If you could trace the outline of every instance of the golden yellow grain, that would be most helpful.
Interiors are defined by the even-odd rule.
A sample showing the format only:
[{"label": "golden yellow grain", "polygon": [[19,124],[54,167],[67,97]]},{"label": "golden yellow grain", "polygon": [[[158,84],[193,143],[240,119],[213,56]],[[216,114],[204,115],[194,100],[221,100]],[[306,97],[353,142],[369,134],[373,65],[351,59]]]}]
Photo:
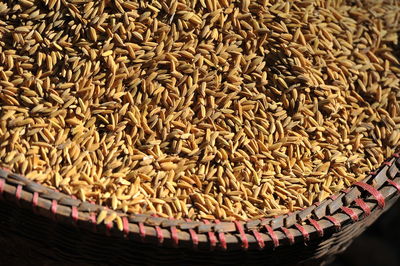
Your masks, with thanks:
[{"label": "golden yellow grain", "polygon": [[[0,4],[1,26],[0,60],[0,165],[34,180],[85,200],[95,201],[111,209],[127,212],[156,214],[162,217],[229,220],[259,218],[299,210],[340,190],[365,177],[367,172],[376,168],[397,148],[399,140],[400,105],[398,99],[400,75],[398,54],[395,49],[400,28],[399,3],[395,1],[359,1],[351,4],[347,1],[276,1],[272,4],[265,1],[228,1],[202,0],[197,3],[177,1],[129,2],[114,1],[115,12],[105,12],[103,1],[68,2],[68,12],[59,12],[61,7],[58,0],[50,0],[45,6],[37,0],[21,0],[14,11],[8,4]],[[97,222],[116,222],[119,229],[123,229],[121,217],[105,210],[99,213]],[[15,19],[16,9],[20,19]]]}]

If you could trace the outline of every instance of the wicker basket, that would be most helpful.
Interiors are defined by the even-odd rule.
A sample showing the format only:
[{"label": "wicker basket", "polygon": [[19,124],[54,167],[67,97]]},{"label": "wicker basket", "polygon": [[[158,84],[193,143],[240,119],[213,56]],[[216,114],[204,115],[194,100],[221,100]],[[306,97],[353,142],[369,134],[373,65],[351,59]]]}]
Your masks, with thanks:
[{"label": "wicker basket", "polygon": [[0,239],[14,243],[19,247],[26,245],[37,258],[86,263],[111,263],[116,265],[129,264],[171,264],[176,263],[180,265],[223,264],[267,264],[292,265],[297,264],[318,265],[347,248],[353,239],[359,235],[397,200],[400,189],[400,154],[395,154],[392,158],[384,163],[377,171],[372,173],[362,182],[358,182],[348,189],[301,211],[273,218],[243,222],[221,222],[174,220],[145,215],[129,215],[118,213],[123,222],[123,231],[118,230],[116,223],[96,225],[97,216],[104,207],[81,201],[37,184],[19,175],[11,173],[6,170],[0,170]]}]

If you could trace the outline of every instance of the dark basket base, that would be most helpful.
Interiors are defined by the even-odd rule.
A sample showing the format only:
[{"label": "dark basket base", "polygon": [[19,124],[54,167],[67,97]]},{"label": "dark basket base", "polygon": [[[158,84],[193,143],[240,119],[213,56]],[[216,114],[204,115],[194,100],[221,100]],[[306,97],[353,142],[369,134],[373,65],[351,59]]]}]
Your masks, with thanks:
[{"label": "dark basket base", "polygon": [[[56,223],[47,218],[33,214],[30,210],[19,208],[14,203],[0,201],[0,242],[3,248],[7,246],[9,258],[15,259],[3,265],[109,265],[169,265],[173,264],[184,265],[292,265],[296,262],[303,261],[300,265],[323,265],[332,260],[332,255],[344,251],[351,243],[353,239],[359,235],[372,223],[377,219],[384,210],[375,211],[360,223],[354,223],[344,226],[340,232],[327,235],[323,239],[305,244],[279,247],[274,250],[268,249],[261,251],[223,251],[219,250],[209,251],[197,251],[189,249],[160,247],[150,244],[137,242],[127,239],[108,236],[80,229],[71,225]],[[388,204],[385,209],[389,208],[391,204]]]}]

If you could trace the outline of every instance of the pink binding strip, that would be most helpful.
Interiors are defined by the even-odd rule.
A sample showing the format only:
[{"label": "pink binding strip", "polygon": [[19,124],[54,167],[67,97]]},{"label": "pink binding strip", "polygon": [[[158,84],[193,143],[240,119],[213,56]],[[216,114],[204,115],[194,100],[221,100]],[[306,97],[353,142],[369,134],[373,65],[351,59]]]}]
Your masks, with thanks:
[{"label": "pink binding strip", "polygon": [[[158,245],[162,245],[162,244],[164,240],[164,236],[161,228],[159,227],[161,226],[155,226],[156,233],[158,242]],[[154,217],[158,217],[159,216],[155,214]]]},{"label": "pink binding strip", "polygon": [[353,221],[354,222],[358,221],[358,216],[351,208],[345,207],[341,207],[341,211],[342,209]]},{"label": "pink binding strip", "polygon": [[243,226],[240,221],[234,221],[235,224],[240,234],[242,243],[242,248],[245,250],[247,250],[249,246],[248,240],[245,233]]},{"label": "pink binding strip", "polygon": [[155,226],[156,234],[157,234],[158,244],[161,245],[163,244],[164,240],[164,236],[161,228],[159,227],[161,226]]},{"label": "pink binding strip", "polygon": [[76,223],[78,222],[78,218],[79,214],[78,210],[76,206],[72,206],[71,209],[71,216],[75,224]]},{"label": "pink binding strip", "polygon": [[[225,235],[223,231],[219,232],[218,234],[220,245],[223,250],[227,250],[227,241],[226,243]],[[215,221],[216,224],[219,224],[220,222],[217,218]]]},{"label": "pink binding strip", "polygon": [[385,200],[382,194],[376,189],[370,185],[366,183],[362,182],[357,182],[353,185],[355,185],[365,190],[371,194],[376,200],[380,208],[384,208],[385,204]]},{"label": "pink binding strip", "polygon": [[[195,230],[191,229],[189,229],[189,234],[190,232],[192,242],[193,244],[193,248],[196,249],[198,248],[198,241],[199,243],[197,232],[196,234]],[[191,221],[190,219],[186,219],[186,221],[190,222]]]},{"label": "pink binding strip", "polygon": [[[176,247],[178,247],[179,241],[178,232],[176,226],[171,226],[170,228],[171,234],[171,238],[173,242],[173,246]],[[170,218],[170,220],[173,220],[173,218]]]},{"label": "pink binding strip", "polygon": [[0,179],[0,199],[4,198],[3,197],[3,195],[2,195],[4,190],[5,182],[5,180],[1,178]]},{"label": "pink binding strip", "polygon": [[303,237],[304,241],[304,242],[308,242],[310,240],[309,235],[309,234],[305,228],[301,225],[299,224],[295,224],[295,227],[299,230]]},{"label": "pink binding strip", "polygon": [[128,237],[129,233],[129,222],[127,217],[125,216],[123,217],[122,218],[123,226],[124,236],[127,237]]},{"label": "pink binding strip", "polygon": [[[78,210],[76,206],[71,206],[71,216],[73,220],[74,223],[76,224],[78,220],[78,216],[79,214]],[[74,199],[76,199],[76,197],[74,195],[70,196]]]},{"label": "pink binding strip", "polygon": [[32,205],[33,209],[32,207],[34,213],[37,214],[38,211],[37,210],[38,202],[39,194],[38,192],[34,192],[33,194],[32,201]]},{"label": "pink binding strip", "polygon": [[144,226],[143,222],[139,222],[138,224],[139,228],[139,233],[142,240],[143,242],[146,236],[145,226]]},{"label": "pink binding strip", "polygon": [[97,224],[96,213],[92,212],[91,214],[90,212],[90,221],[92,222],[93,226],[93,231],[96,232],[97,232]]},{"label": "pink binding strip", "polygon": [[282,230],[287,237],[291,246],[292,245],[295,243],[293,234],[290,231],[290,230],[284,227],[281,227]]},{"label": "pink binding strip", "polygon": [[267,225],[265,225],[265,227],[273,242],[274,248],[278,247],[280,243],[279,244],[279,240],[275,232],[272,228],[271,226]]},{"label": "pink binding strip", "polygon": [[113,222],[110,222],[106,224],[106,235],[109,236],[110,236],[111,229],[113,228]]},{"label": "pink binding strip", "polygon": [[336,230],[340,231],[339,230],[341,229],[341,225],[339,221],[335,218],[332,216],[325,216],[326,220],[327,219],[335,226]]},{"label": "pink binding strip", "polygon": [[[209,232],[208,233],[210,244],[210,248],[213,249],[216,247],[217,240],[214,232],[211,231]],[[207,220],[203,220],[204,224],[208,224],[211,223]]]},{"label": "pink binding strip", "polygon": [[51,207],[51,211],[53,215],[53,219],[56,220],[56,215],[58,204],[56,200],[52,200]]},{"label": "pink binding strip", "polygon": [[367,205],[365,201],[364,202],[361,198],[357,198],[356,200],[355,198],[355,203],[363,210],[366,216],[369,216],[371,214],[371,210],[369,206]]},{"label": "pink binding strip", "polygon": [[265,246],[264,240],[262,238],[261,234],[256,230],[252,230],[254,236],[257,241],[259,248],[259,249],[263,249]]},{"label": "pink binding strip", "polygon": [[18,185],[16,189],[15,197],[18,203],[19,199],[20,200],[22,192],[22,185]]},{"label": "pink binding strip", "polygon": [[177,229],[175,226],[171,226],[170,228],[171,232],[171,236],[173,243],[174,247],[178,247],[179,241],[179,239]]},{"label": "pink binding strip", "polygon": [[38,205],[38,203],[39,193],[38,192],[34,192],[33,194],[32,201],[32,205],[34,208],[35,210]]},{"label": "pink binding strip", "polygon": [[397,190],[399,194],[400,192],[400,185],[392,180],[388,179],[387,182],[391,185],[395,187]]},{"label": "pink binding strip", "polygon": [[319,236],[319,237],[323,237],[324,233],[323,229],[317,221],[313,219],[309,218],[309,220],[311,224],[316,230]]},{"label": "pink binding strip", "polygon": [[337,199],[337,195],[334,195],[334,194],[329,197],[330,198],[333,200],[336,200]]},{"label": "pink binding strip", "polygon": [[389,167],[392,166],[392,162],[385,161],[384,163],[383,161],[383,164],[389,166]]}]

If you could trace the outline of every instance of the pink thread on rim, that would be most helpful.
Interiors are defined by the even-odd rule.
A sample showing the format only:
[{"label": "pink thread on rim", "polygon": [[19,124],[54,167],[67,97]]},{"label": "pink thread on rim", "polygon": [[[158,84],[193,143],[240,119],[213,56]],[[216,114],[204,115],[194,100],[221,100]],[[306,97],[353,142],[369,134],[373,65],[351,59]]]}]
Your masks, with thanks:
[{"label": "pink thread on rim", "polygon": [[285,227],[281,227],[281,228],[283,232],[287,237],[289,241],[289,244],[292,245],[295,243],[294,237],[292,233],[291,234],[290,230]]},{"label": "pink thread on rim", "polygon": [[3,193],[5,184],[5,179],[0,178],[0,199],[4,198],[3,197]]},{"label": "pink thread on rim", "polygon": [[[93,232],[97,232],[97,213],[91,212],[93,213],[88,214],[91,216],[89,217],[91,222],[92,222],[93,226],[92,228]],[[89,201],[90,204],[95,204],[94,201]]]},{"label": "pink thread on rim", "polygon": [[267,225],[265,225],[265,227],[272,240],[274,247],[274,248],[278,247],[280,243],[279,244],[279,240],[275,232],[272,228],[271,226]]},{"label": "pink thread on rim", "polygon": [[[170,227],[171,235],[171,239],[174,247],[178,247],[179,241],[179,239],[177,230],[176,226],[172,226]],[[170,220],[175,220],[172,218],[170,218]]]},{"label": "pink thread on rim", "polygon": [[171,238],[173,242],[173,246],[176,247],[178,247],[179,241],[178,233],[177,230],[176,226],[172,226],[170,227],[171,233]]},{"label": "pink thread on rim", "polygon": [[392,180],[388,179],[387,182],[391,185],[396,188],[398,193],[400,193],[400,185]]},{"label": "pink thread on rim", "polygon": [[366,216],[369,216],[371,214],[371,210],[369,206],[367,205],[365,201],[360,198],[355,199],[354,201],[357,205],[358,206],[363,210]]},{"label": "pink thread on rim", "polygon": [[141,238],[141,239],[143,242],[146,236],[145,226],[144,226],[143,222],[139,222],[138,224],[139,228],[139,234]]},{"label": "pink thread on rim", "polygon": [[263,239],[260,233],[256,230],[252,230],[254,236],[257,241],[258,245],[260,250],[264,248],[265,246],[264,240]]},{"label": "pink thread on rim", "polygon": [[392,162],[386,161],[384,162],[383,163],[383,164],[389,166],[389,167],[392,166]]},{"label": "pink thread on rim", "polygon": [[22,185],[19,184],[16,189],[15,197],[17,201],[17,202],[19,205],[19,201],[21,197],[22,191]]},{"label": "pink thread on rim", "polygon": [[124,236],[127,237],[128,237],[129,233],[129,222],[127,217],[125,216],[123,217],[122,218],[123,226]]},{"label": "pink thread on rim", "polygon": [[71,216],[75,224],[76,223],[78,222],[78,218],[79,214],[78,210],[76,206],[72,206],[71,211]]},{"label": "pink thread on rim", "polygon": [[[156,225],[155,228],[157,238],[158,242],[158,245],[162,245],[162,244],[164,240],[164,236],[161,228],[159,227],[161,226]],[[158,217],[158,215],[154,214],[155,215],[151,215],[154,217]]]},{"label": "pink thread on rim", "polygon": [[308,242],[310,239],[309,234],[305,228],[301,225],[299,224],[295,224],[295,227],[299,230],[303,237],[304,241],[304,242]]},{"label": "pink thread on rim", "polygon": [[336,200],[338,196],[333,194],[333,196],[332,194],[329,198],[333,199],[331,200]]},{"label": "pink thread on rim", "polygon": [[158,241],[158,244],[161,245],[163,244],[164,240],[164,236],[161,228],[159,227],[161,226],[155,226],[156,233]]},{"label": "pink thread on rim", "polygon": [[[78,222],[78,218],[79,214],[78,210],[76,206],[71,206],[71,216],[73,220],[74,223],[76,224]],[[70,196],[74,199],[76,199],[76,197],[74,195]]]},{"label": "pink thread on rim", "polygon": [[[189,230],[189,234],[190,232],[192,242],[193,244],[193,248],[196,249],[198,248],[198,242],[199,242],[197,234],[195,231],[196,230],[190,229]],[[190,219],[186,219],[186,221],[190,222],[191,221]]]},{"label": "pink thread on rim", "polygon": [[385,199],[381,193],[376,189],[372,186],[366,183],[362,182],[357,182],[353,185],[355,185],[363,189],[371,194],[376,200],[380,208],[384,208],[385,204]]},{"label": "pink thread on rim", "polygon": [[357,214],[350,208],[346,207],[342,206],[344,207],[341,207],[341,210],[349,216],[352,220],[354,222],[358,221],[358,219],[359,219]]},{"label": "pink thread on rim", "polygon": [[323,237],[324,233],[323,229],[317,221],[311,218],[309,218],[309,220],[311,224],[316,230],[319,236],[319,237]]},{"label": "pink thread on rim", "polygon": [[[218,234],[220,245],[223,250],[227,250],[227,243],[225,237],[225,235],[223,231],[219,232]],[[220,224],[220,222],[217,218],[215,221],[216,224]]]},{"label": "pink thread on rim", "polygon": [[[216,246],[217,240],[214,232],[212,231],[208,232],[208,233],[210,244],[210,248],[213,250]],[[209,224],[211,223],[207,220],[203,220],[204,224]]]},{"label": "pink thread on rim", "polygon": [[235,224],[238,231],[239,231],[242,243],[242,248],[245,250],[247,250],[249,246],[248,240],[245,233],[243,226],[240,221],[234,221]]},{"label": "pink thread on rim", "polygon": [[335,227],[338,232],[341,228],[341,225],[339,221],[335,218],[332,216],[325,216],[325,218],[329,220]]},{"label": "pink thread on rim", "polygon": [[95,232],[97,232],[97,224],[96,213],[92,212],[91,214],[90,212],[90,218],[89,218],[91,222],[93,225],[92,230]]},{"label": "pink thread on rim", "polygon": [[51,207],[51,211],[53,215],[53,219],[56,220],[56,215],[58,204],[56,200],[52,200]]},{"label": "pink thread on rim", "polygon": [[38,192],[34,192],[33,194],[32,201],[32,208],[34,213],[37,214],[37,208],[38,204],[39,194]]},{"label": "pink thread on rim", "polygon": [[113,222],[110,222],[105,225],[106,227],[106,235],[109,236],[110,236],[111,229],[113,228]]}]

